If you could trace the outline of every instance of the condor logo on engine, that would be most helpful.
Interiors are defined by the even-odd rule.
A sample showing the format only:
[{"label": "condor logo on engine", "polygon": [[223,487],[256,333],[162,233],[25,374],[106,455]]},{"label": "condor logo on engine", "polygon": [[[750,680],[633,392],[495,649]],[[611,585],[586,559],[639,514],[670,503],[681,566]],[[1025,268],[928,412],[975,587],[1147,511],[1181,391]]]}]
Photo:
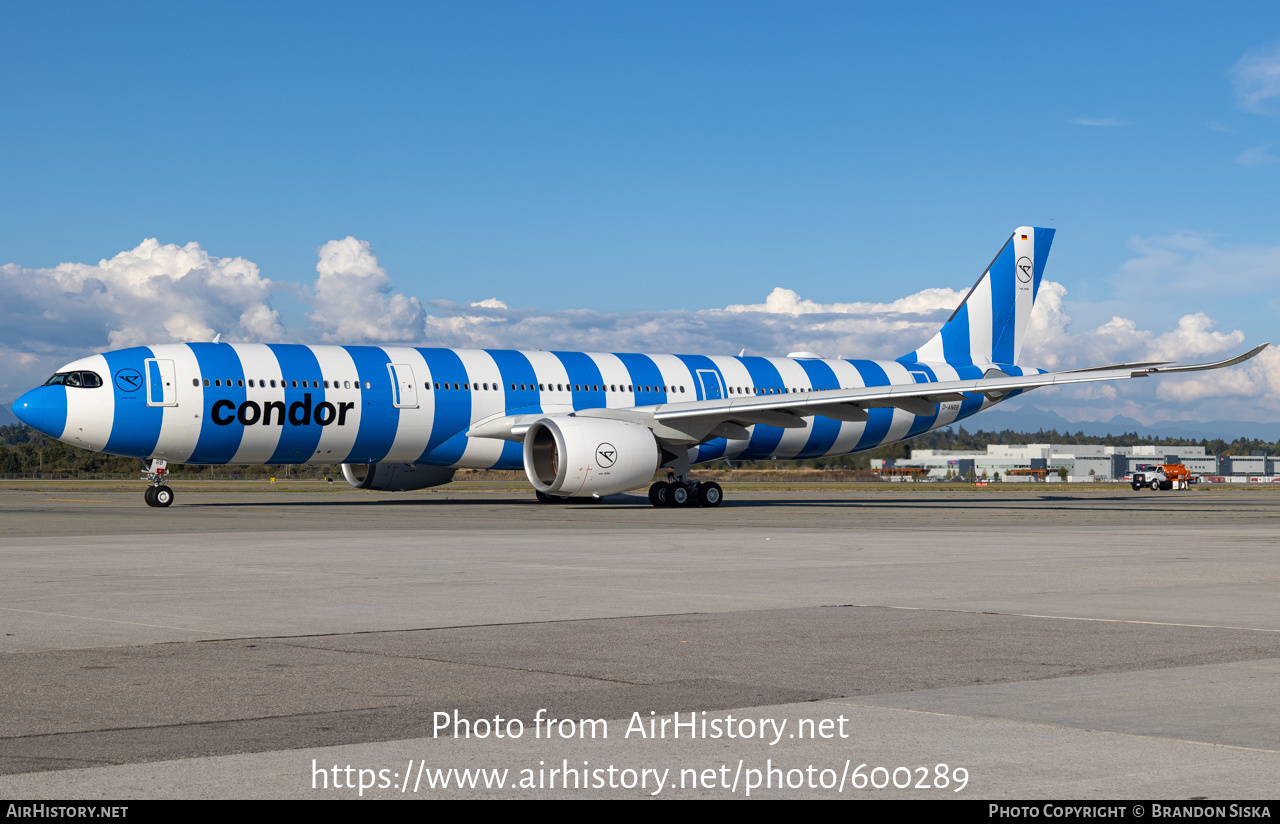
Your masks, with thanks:
[{"label": "condor logo on engine", "polygon": [[595,454],[597,466],[601,468],[608,468],[613,466],[617,459],[617,450],[611,443],[603,443],[598,446]]}]

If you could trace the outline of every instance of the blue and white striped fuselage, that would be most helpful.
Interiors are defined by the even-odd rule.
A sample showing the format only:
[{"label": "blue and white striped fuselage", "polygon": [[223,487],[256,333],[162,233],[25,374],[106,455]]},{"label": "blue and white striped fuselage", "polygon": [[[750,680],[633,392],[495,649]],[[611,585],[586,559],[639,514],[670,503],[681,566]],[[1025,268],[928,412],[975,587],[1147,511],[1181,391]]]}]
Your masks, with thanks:
[{"label": "blue and white striped fuselage", "polygon": [[[196,343],[132,348],[86,357],[59,371],[85,370],[102,376],[102,387],[47,386],[42,430],[71,444],[117,455],[193,464],[415,463],[446,467],[520,469],[523,465],[521,443],[467,435],[470,428],[487,420],[514,415],[562,415],[586,409],[661,409],[664,405],[712,399],[981,378],[987,366],[885,361],[414,348],[404,347]],[[819,416],[806,418],[804,428],[751,425],[747,439],[716,438],[688,449],[691,464],[717,459],[817,458],[867,450],[961,420],[995,402],[975,392],[969,399],[935,404],[933,414],[917,414],[893,407],[868,409],[866,421],[841,421]],[[1038,371],[1002,364],[997,368],[1011,376]],[[59,422],[58,399],[65,398],[65,414]]]}]

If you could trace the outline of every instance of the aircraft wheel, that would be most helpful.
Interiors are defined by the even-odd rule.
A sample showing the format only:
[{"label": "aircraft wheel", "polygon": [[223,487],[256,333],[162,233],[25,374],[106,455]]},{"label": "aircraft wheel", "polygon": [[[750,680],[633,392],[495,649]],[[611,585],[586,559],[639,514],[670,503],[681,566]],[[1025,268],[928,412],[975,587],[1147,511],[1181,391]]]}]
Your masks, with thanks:
[{"label": "aircraft wheel", "polygon": [[718,507],[722,501],[723,495],[722,488],[717,484],[713,482],[708,482],[700,485],[698,493],[699,504],[704,507]]},{"label": "aircraft wheel", "polygon": [[651,504],[655,507],[662,507],[669,505],[668,488],[668,484],[664,482],[656,482],[649,488],[649,499]]},{"label": "aircraft wheel", "polygon": [[691,496],[691,492],[688,486],[679,482],[674,482],[669,485],[667,496],[670,507],[671,506],[683,507],[689,504]]},{"label": "aircraft wheel", "polygon": [[144,495],[144,500],[149,507],[155,507],[158,505],[155,501],[154,494],[156,487],[152,486],[148,486],[145,490]]},{"label": "aircraft wheel", "polygon": [[151,497],[154,502],[153,506],[162,507],[167,507],[171,505],[174,499],[174,492],[166,485],[153,487],[154,491]]}]

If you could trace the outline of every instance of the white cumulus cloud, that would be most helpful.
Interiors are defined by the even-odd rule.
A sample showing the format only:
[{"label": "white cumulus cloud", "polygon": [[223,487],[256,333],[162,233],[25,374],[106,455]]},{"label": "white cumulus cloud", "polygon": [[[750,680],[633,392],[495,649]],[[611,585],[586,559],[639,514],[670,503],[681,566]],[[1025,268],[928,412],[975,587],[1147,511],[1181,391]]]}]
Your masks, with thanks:
[{"label": "white cumulus cloud", "polygon": [[476,308],[501,309],[505,309],[509,306],[504,302],[496,298],[489,298],[477,302],[473,302],[469,305]]},{"label": "white cumulus cloud", "polygon": [[345,239],[329,241],[319,249],[318,275],[314,290],[313,310],[308,316],[321,341],[336,343],[374,343],[411,342],[421,337],[422,305],[418,299],[392,292],[391,282],[368,242],[349,236]]},{"label": "white cumulus cloud", "polygon": [[0,292],[6,296],[0,315],[0,345],[39,351],[115,348],[144,344],[211,339],[217,333],[228,339],[278,339],[285,334],[278,314],[269,305],[271,282],[262,276],[256,264],[241,257],[223,258],[212,256],[194,242],[179,246],[148,238],[135,248],[95,264],[64,263],[52,268],[32,269],[11,264],[0,266]]},{"label": "white cumulus cloud", "polygon": [[925,314],[945,310],[950,312],[964,299],[964,293],[945,288],[932,288],[921,291],[889,303],[847,303],[821,304],[800,297],[795,291],[782,287],[775,287],[766,298],[764,304],[736,304],[725,307],[726,312],[750,312],[793,315],[812,314],[850,314],[867,315],[890,314]]}]

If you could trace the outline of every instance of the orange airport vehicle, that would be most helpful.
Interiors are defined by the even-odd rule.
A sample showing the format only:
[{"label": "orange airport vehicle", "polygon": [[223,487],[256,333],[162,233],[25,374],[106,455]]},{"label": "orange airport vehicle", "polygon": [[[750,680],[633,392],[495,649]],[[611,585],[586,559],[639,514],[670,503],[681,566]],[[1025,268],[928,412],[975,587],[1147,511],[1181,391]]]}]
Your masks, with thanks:
[{"label": "orange airport vehicle", "polygon": [[1133,473],[1131,480],[1132,489],[1136,491],[1145,487],[1154,490],[1186,489],[1196,480],[1184,464],[1145,464],[1139,466],[1137,471]]}]

